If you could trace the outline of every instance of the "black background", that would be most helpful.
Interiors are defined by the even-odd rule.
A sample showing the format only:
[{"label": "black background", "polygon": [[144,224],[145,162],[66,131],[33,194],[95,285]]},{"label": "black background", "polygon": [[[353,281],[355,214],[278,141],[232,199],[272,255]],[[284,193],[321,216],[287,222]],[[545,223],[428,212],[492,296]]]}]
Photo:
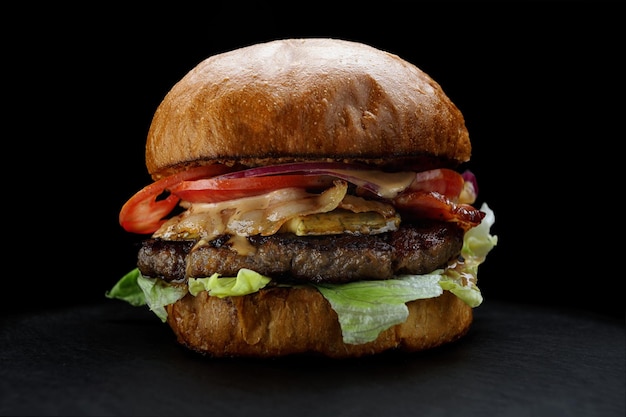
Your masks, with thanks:
[{"label": "black background", "polygon": [[24,16],[6,16],[24,21],[9,39],[4,61],[5,83],[5,176],[4,214],[9,250],[5,250],[4,297],[13,301],[3,307],[31,309],[103,302],[105,292],[135,264],[137,236],[126,234],[117,223],[118,210],[131,195],[151,181],[144,166],[144,143],[153,113],[166,92],[190,69],[207,56],[254,43],[288,37],[335,37],[364,42],[399,55],[433,76],[464,114],[474,149],[469,167],[478,177],[481,201],[486,201],[496,213],[496,223],[492,230],[500,241],[480,270],[479,283],[485,299],[577,308],[622,317],[624,312],[621,250],[623,217],[619,146],[624,141],[623,30],[616,3],[591,2],[415,3],[386,2],[375,7],[360,2],[336,11],[337,4],[292,4],[293,9],[257,1],[254,6],[235,3],[198,9],[185,5],[138,11],[93,7],[89,10],[37,9]]}]

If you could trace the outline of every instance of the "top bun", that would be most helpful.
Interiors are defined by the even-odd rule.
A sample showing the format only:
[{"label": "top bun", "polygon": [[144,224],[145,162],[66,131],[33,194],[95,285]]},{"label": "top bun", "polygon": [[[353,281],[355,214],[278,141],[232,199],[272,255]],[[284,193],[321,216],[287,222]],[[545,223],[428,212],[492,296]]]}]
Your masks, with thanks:
[{"label": "top bun", "polygon": [[254,166],[276,163],[311,160],[357,162],[398,167],[399,163],[412,166],[435,160],[439,166],[455,166],[469,160],[471,152],[470,140],[463,116],[435,81],[417,67],[393,54],[360,43],[334,39],[305,38],[279,40],[257,44],[212,56],[201,62],[173,86],[156,110],[148,134],[146,146],[146,165],[154,180],[193,165],[212,163],[239,164]]}]

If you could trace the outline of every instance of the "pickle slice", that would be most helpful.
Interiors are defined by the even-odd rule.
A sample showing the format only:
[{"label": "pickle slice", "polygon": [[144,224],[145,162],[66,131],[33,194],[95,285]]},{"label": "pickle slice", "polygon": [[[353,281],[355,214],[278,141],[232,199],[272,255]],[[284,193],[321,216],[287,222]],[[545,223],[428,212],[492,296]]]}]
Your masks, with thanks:
[{"label": "pickle slice", "polygon": [[305,216],[292,218],[281,226],[280,232],[290,232],[299,236],[312,235],[321,235],[346,233],[361,234],[376,234],[396,230],[399,226],[401,218],[397,215],[387,218],[376,212],[369,212],[355,213],[347,210],[337,209],[329,212],[313,214]]}]

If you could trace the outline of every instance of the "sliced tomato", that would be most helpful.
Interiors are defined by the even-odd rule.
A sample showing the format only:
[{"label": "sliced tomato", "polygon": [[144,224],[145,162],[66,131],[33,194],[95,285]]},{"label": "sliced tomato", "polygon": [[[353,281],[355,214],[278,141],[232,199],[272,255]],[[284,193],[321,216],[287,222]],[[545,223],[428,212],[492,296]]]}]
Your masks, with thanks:
[{"label": "sliced tomato", "polygon": [[465,180],[461,174],[451,169],[434,169],[416,173],[414,181],[409,185],[408,190],[413,191],[436,192],[449,198],[455,199],[460,195],[464,187]]},{"label": "sliced tomato", "polygon": [[170,188],[171,193],[183,200],[193,203],[210,203],[257,195],[283,188],[325,189],[332,185],[333,178],[325,175],[278,175],[257,177],[225,178],[216,178],[200,179],[192,181],[184,181]]},{"label": "sliced tomato", "polygon": [[[340,178],[381,196],[392,193],[394,205],[412,214],[475,225],[480,223],[479,211],[468,205],[457,204],[465,182],[462,175],[450,169],[436,169],[416,173],[414,178],[398,175],[403,173],[386,173],[359,169],[353,165],[309,163],[301,163],[240,170],[219,164],[198,167],[161,179],[139,191],[123,206],[119,216],[120,223],[126,231],[142,234],[150,234],[158,229],[181,200],[193,203],[211,203],[258,195],[282,188],[324,189],[330,187],[335,179]],[[399,194],[391,187],[399,184],[403,187]]]},{"label": "sliced tomato", "polygon": [[436,192],[414,191],[408,191],[396,197],[393,201],[394,204],[402,214],[408,217],[433,219],[437,220],[457,222],[465,231],[471,228],[480,224],[486,214],[468,204],[457,204],[445,196]]},{"label": "sliced tomato", "polygon": [[126,231],[141,234],[150,234],[157,230],[166,220],[164,219],[176,206],[181,198],[173,194],[165,195],[171,187],[184,181],[223,174],[232,170],[229,166],[217,164],[193,168],[161,179],[145,187],[130,198],[123,206],[119,215],[119,223]]}]

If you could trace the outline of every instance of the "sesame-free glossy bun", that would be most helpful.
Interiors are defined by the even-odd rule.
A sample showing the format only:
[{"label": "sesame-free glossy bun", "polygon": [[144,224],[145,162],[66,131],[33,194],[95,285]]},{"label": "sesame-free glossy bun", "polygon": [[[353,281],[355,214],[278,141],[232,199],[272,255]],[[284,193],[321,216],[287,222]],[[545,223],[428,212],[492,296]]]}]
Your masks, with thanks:
[{"label": "sesame-free glossy bun", "polygon": [[149,173],[156,179],[193,165],[212,163],[240,164],[252,166],[284,162],[317,160],[330,161],[362,162],[378,165],[418,164],[425,160],[434,159],[455,165],[468,161],[471,153],[470,141],[462,114],[446,95],[438,83],[414,65],[393,54],[357,42],[323,38],[277,40],[253,45],[212,56],[201,62],[173,86],[156,110],[148,134],[146,146],[146,163]]},{"label": "sesame-free glossy bun", "polygon": [[196,296],[189,294],[175,303],[166,306],[169,324],[181,345],[211,357],[246,357],[267,358],[294,355],[316,355],[334,358],[352,358],[372,355],[388,351],[414,352],[429,349],[456,341],[467,333],[473,320],[473,309],[447,290],[439,297],[407,302],[409,313],[407,321],[383,331],[375,341],[356,345],[344,343],[337,315],[320,292],[312,287],[300,287],[274,287],[244,296],[219,298],[202,291]]}]

